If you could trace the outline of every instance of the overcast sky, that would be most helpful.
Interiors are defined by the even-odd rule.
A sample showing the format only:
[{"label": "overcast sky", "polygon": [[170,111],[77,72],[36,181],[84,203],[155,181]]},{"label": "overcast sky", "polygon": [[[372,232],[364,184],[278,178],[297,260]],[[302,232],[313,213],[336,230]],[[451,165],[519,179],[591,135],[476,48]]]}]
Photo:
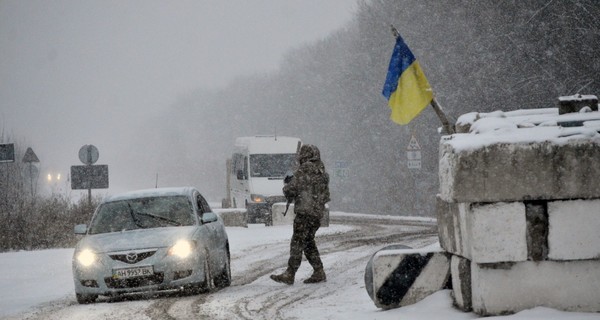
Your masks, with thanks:
[{"label": "overcast sky", "polygon": [[242,75],[271,72],[276,69],[286,51],[322,38],[343,27],[351,20],[357,2],[353,0],[232,0],[161,1],[139,0],[117,1],[93,0],[0,0],[0,128],[14,137],[26,147],[32,147],[39,158],[42,177],[51,171],[67,173],[71,165],[80,165],[78,149],[85,144],[96,144],[101,156],[97,164],[123,165],[113,163],[116,158],[114,145],[127,143],[129,135],[136,134],[136,125],[166,109],[181,97],[199,88],[217,88]]}]

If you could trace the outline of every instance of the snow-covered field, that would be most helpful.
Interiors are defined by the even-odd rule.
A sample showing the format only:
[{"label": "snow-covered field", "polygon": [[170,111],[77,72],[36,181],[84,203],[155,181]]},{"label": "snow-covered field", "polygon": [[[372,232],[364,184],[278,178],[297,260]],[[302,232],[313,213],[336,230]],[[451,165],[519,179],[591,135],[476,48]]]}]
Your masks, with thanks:
[{"label": "snow-covered field", "polygon": [[[233,286],[200,298],[202,311],[216,318],[223,318],[223,310],[232,308],[243,309],[238,316],[258,315],[263,307],[260,302],[286,307],[281,313],[278,306],[274,318],[317,319],[476,319],[477,315],[459,311],[453,308],[449,290],[441,291],[414,305],[385,311],[375,307],[364,287],[364,247],[340,251],[322,250],[322,256],[329,277],[326,283],[307,285],[300,281],[310,275],[310,267],[304,261],[297,275],[297,283],[293,286],[286,286],[271,281],[266,274],[257,274],[255,280],[240,280],[245,272],[251,269],[266,257],[257,257],[257,252],[269,252],[272,247],[279,251],[279,255],[273,255],[272,263],[279,273],[286,261],[282,256],[291,235],[291,226],[266,227],[259,225],[250,225],[249,228],[232,227],[227,229],[231,243]],[[71,256],[74,249],[57,249],[29,252],[0,253],[0,319],[46,318],[67,319],[108,319],[125,313],[129,319],[148,319],[153,317],[141,312],[127,313],[128,310],[143,310],[150,306],[160,304],[163,299],[153,299],[108,303],[100,301],[94,305],[76,305],[71,274]],[[487,318],[512,320],[519,319],[600,319],[600,313],[570,313],[539,307],[508,316]],[[354,230],[354,226],[332,224],[329,228],[320,228],[318,235],[343,236]],[[180,302],[193,301],[198,304],[198,297],[166,298],[168,306],[175,306]],[[178,314],[174,310],[169,314],[175,318],[189,318],[190,314]],[[294,300],[299,295],[314,297],[298,302]],[[243,308],[239,304],[245,301]],[[47,317],[46,312],[53,316]]]}]

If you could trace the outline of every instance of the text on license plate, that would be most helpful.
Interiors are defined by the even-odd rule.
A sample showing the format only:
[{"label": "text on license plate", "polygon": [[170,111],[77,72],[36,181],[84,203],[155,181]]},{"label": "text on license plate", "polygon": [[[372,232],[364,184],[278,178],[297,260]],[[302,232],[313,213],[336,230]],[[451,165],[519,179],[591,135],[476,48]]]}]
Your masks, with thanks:
[{"label": "text on license plate", "polygon": [[113,272],[113,277],[122,279],[123,278],[128,278],[144,276],[149,276],[154,274],[152,266],[145,266],[143,267],[128,268],[118,269],[114,269]]}]

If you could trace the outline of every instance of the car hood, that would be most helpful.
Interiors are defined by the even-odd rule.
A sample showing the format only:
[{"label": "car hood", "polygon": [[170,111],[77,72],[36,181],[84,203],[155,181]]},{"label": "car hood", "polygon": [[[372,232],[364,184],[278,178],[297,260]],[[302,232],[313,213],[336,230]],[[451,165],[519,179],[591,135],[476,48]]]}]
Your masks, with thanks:
[{"label": "car hood", "polygon": [[180,239],[191,239],[196,229],[196,226],[186,226],[184,227],[170,227],[147,229],[128,230],[128,231],[89,235],[85,236],[77,245],[77,249],[90,248],[98,253],[153,248],[169,247],[173,245]]}]

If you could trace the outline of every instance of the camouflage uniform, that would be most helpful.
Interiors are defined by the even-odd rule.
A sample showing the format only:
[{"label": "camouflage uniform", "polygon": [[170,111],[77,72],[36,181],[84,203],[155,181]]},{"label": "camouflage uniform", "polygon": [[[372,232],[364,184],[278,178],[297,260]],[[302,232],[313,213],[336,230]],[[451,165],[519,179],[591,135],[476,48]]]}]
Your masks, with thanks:
[{"label": "camouflage uniform", "polygon": [[325,205],[330,199],[330,195],[328,186],[329,177],[320,158],[320,153],[317,147],[312,145],[302,145],[298,156],[299,166],[290,182],[285,184],[283,191],[285,196],[289,199],[293,199],[295,216],[293,227],[293,233],[290,246],[290,256],[287,270],[281,275],[271,275],[272,280],[289,284],[293,284],[295,274],[301,263],[303,252],[314,271],[313,275],[304,282],[309,283],[325,281],[323,266],[315,240],[315,235],[320,226],[320,221],[324,215]]}]

